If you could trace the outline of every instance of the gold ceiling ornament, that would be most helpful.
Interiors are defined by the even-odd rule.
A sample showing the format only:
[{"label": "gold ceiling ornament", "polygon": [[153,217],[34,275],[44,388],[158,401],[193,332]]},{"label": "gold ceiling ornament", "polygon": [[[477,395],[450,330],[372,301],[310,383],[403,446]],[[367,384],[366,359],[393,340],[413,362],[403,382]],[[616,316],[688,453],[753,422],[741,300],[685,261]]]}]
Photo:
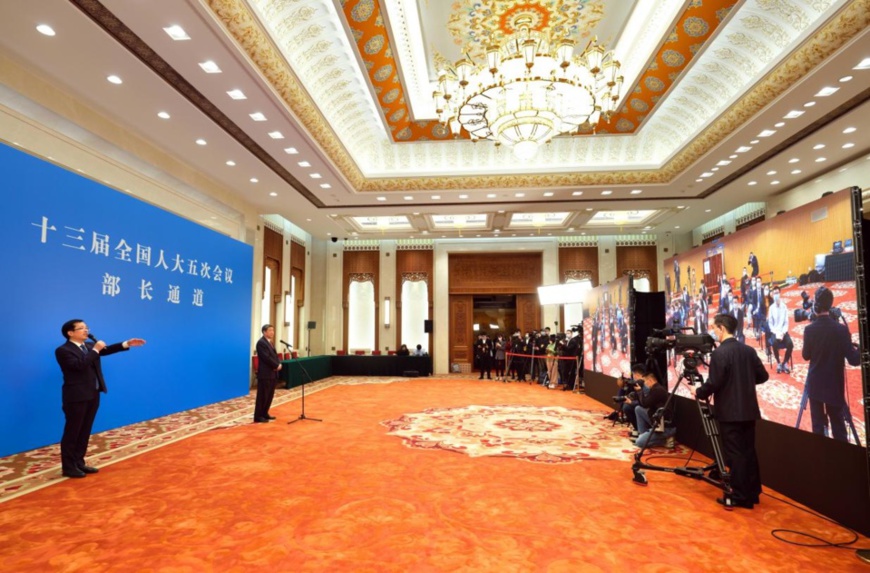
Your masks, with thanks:
[{"label": "gold ceiling ornament", "polygon": [[551,39],[548,34],[530,28],[531,19],[522,13],[512,23],[516,33],[506,37],[502,43],[490,43],[486,48],[486,62],[474,63],[465,51],[466,57],[456,62],[452,68],[440,69],[438,85],[433,97],[439,119],[456,138],[464,128],[472,140],[487,139],[511,147],[519,159],[531,159],[540,146],[560,134],[583,131],[594,131],[601,120],[609,121],[619,97],[624,78],[619,73],[621,63],[594,38],[579,56],[574,56],[574,41],[568,37]]}]

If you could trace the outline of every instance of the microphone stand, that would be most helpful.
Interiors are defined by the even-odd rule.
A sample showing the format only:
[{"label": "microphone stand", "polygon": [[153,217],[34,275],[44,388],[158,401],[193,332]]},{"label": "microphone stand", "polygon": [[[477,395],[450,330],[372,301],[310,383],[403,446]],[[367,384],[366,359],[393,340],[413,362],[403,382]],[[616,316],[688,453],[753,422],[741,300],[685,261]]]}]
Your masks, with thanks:
[{"label": "microphone stand", "polygon": [[302,374],[301,395],[301,413],[298,418],[297,418],[286,423],[288,424],[292,424],[301,420],[308,420],[320,422],[324,421],[321,419],[307,417],[305,414],[305,393],[306,377],[310,383],[312,380],[309,374],[297,359],[295,362],[299,367]]}]

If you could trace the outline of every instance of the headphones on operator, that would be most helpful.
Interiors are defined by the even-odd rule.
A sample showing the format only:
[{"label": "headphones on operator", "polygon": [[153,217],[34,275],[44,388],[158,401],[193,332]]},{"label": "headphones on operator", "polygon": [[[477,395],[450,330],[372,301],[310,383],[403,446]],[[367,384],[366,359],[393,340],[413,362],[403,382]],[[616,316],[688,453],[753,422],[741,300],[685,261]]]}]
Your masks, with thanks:
[{"label": "headphones on operator", "polygon": [[829,312],[833,305],[834,296],[831,290],[824,286],[820,286],[815,292],[813,306],[813,312],[816,314]]}]

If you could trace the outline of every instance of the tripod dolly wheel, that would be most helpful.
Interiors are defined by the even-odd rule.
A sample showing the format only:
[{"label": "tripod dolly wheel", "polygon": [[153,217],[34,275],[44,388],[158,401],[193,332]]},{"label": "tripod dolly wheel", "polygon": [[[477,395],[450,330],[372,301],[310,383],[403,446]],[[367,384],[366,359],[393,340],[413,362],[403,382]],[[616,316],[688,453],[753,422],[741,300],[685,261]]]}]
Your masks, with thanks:
[{"label": "tripod dolly wheel", "polygon": [[632,469],[633,473],[633,482],[637,485],[644,486],[648,485],[648,481],[643,471],[637,468],[633,467]]}]

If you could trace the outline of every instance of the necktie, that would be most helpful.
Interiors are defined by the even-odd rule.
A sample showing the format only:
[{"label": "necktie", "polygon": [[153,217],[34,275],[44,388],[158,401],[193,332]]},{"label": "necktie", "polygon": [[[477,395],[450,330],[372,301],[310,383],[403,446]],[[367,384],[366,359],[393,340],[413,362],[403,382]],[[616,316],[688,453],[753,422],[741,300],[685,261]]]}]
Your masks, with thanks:
[{"label": "necktie", "polygon": [[88,351],[87,347],[83,342],[80,347],[83,353],[86,354],[88,353]]}]

